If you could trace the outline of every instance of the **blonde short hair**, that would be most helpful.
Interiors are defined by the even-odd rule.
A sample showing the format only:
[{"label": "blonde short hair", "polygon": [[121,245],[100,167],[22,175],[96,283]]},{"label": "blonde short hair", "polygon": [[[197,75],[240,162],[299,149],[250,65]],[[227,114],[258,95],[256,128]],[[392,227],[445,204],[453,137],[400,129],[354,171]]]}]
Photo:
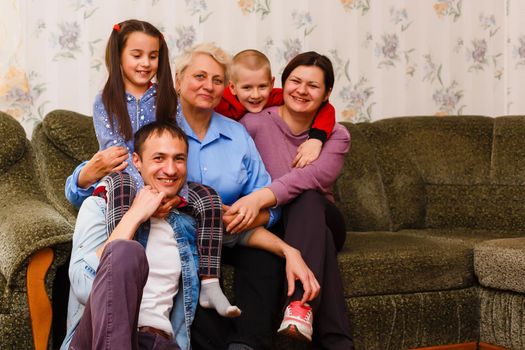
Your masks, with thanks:
[{"label": "blonde short hair", "polygon": [[266,69],[268,73],[270,80],[272,76],[271,69],[271,65],[269,60],[267,56],[263,53],[257,50],[253,49],[248,49],[239,52],[234,56],[232,65],[231,70],[231,80],[235,82],[236,78],[236,68],[240,66],[244,67],[250,70]]},{"label": "blonde short hair", "polygon": [[210,42],[198,44],[189,49],[185,50],[180,56],[178,56],[175,62],[176,70],[176,76],[182,77],[186,68],[190,65],[192,60],[195,55],[200,54],[206,54],[212,58],[223,67],[225,77],[224,82],[225,86],[228,83],[230,75],[231,61],[232,63],[231,57],[228,53],[214,43]]}]

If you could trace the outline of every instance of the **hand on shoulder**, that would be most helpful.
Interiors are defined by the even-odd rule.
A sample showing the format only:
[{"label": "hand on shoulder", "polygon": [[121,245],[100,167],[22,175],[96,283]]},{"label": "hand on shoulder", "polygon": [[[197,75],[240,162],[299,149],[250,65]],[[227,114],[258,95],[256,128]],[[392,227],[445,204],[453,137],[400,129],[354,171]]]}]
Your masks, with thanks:
[{"label": "hand on shoulder", "polygon": [[78,186],[82,188],[86,188],[97,182],[110,173],[121,171],[125,169],[128,164],[126,160],[128,157],[128,153],[125,147],[119,146],[113,146],[103,150],[98,151],[88,162],[80,172],[78,180]]}]

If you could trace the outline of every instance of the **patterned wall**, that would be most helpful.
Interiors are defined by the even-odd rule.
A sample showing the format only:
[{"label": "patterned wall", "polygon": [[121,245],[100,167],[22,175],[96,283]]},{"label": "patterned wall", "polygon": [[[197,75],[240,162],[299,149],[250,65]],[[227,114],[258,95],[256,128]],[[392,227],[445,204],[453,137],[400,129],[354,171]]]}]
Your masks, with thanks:
[{"label": "patterned wall", "polygon": [[84,0],[3,0],[0,4],[0,110],[6,111],[19,120],[29,134],[47,112],[59,108],[90,114],[93,97],[102,88],[106,75],[103,59],[105,44],[113,24],[128,18],[137,18],[149,21],[161,29],[167,39],[172,59],[183,49],[197,42],[214,41],[231,53],[247,48],[258,48],[270,57],[277,82],[285,63],[297,53],[307,50],[316,50],[329,56],[333,61],[337,76],[331,100],[338,110],[338,120],[360,122],[404,115],[525,114],[525,90],[522,83],[525,79],[525,29],[519,21],[525,13],[525,0],[288,0]]}]

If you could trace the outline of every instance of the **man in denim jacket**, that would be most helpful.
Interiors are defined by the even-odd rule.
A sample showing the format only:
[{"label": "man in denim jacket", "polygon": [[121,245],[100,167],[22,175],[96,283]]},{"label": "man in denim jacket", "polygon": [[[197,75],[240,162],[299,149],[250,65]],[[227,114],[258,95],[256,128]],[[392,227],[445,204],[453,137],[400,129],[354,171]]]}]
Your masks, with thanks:
[{"label": "man in denim jacket", "polygon": [[[164,219],[153,217],[163,198],[175,196],[185,183],[188,145],[184,131],[171,124],[154,122],[140,129],[135,136],[134,164],[141,174],[145,184],[113,232],[106,232],[105,217],[106,202],[103,197],[93,196],[85,200],[79,212],[75,228],[69,274],[71,285],[68,309],[67,334],[61,349],[90,349],[94,348],[127,349],[190,349],[190,326],[193,319],[199,295],[198,260],[195,238],[195,221],[189,216],[174,209]],[[140,229],[143,224],[151,225],[149,230]]]}]

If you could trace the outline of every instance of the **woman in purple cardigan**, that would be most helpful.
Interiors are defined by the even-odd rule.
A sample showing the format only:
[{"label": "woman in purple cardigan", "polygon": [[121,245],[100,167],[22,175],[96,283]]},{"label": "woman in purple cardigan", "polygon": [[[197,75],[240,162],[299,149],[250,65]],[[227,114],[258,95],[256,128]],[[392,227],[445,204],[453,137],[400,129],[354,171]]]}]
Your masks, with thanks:
[{"label": "woman in purple cardigan", "polygon": [[313,340],[315,349],[353,349],[343,292],[342,282],[335,254],[343,247],[346,235],[343,216],[336,207],[330,188],[337,178],[343,166],[344,159],[350,145],[350,135],[345,127],[336,124],[330,137],[326,142],[318,159],[303,168],[293,168],[293,162],[298,148],[308,137],[308,131],[319,109],[327,103],[334,83],[334,74],[331,62],[327,57],[314,52],[305,52],[292,59],[283,71],[282,78],[284,105],[279,107],[270,107],[257,114],[247,114],[241,121],[252,137],[273,180],[270,185],[239,200],[231,208],[232,213],[240,210],[247,213],[245,220],[249,220],[257,214],[260,208],[277,205],[283,206],[283,217],[285,228],[284,240],[300,251],[305,261],[314,273],[321,286],[321,292],[309,305],[305,303],[302,287],[299,283],[289,286],[289,299],[279,333],[309,341]]}]

